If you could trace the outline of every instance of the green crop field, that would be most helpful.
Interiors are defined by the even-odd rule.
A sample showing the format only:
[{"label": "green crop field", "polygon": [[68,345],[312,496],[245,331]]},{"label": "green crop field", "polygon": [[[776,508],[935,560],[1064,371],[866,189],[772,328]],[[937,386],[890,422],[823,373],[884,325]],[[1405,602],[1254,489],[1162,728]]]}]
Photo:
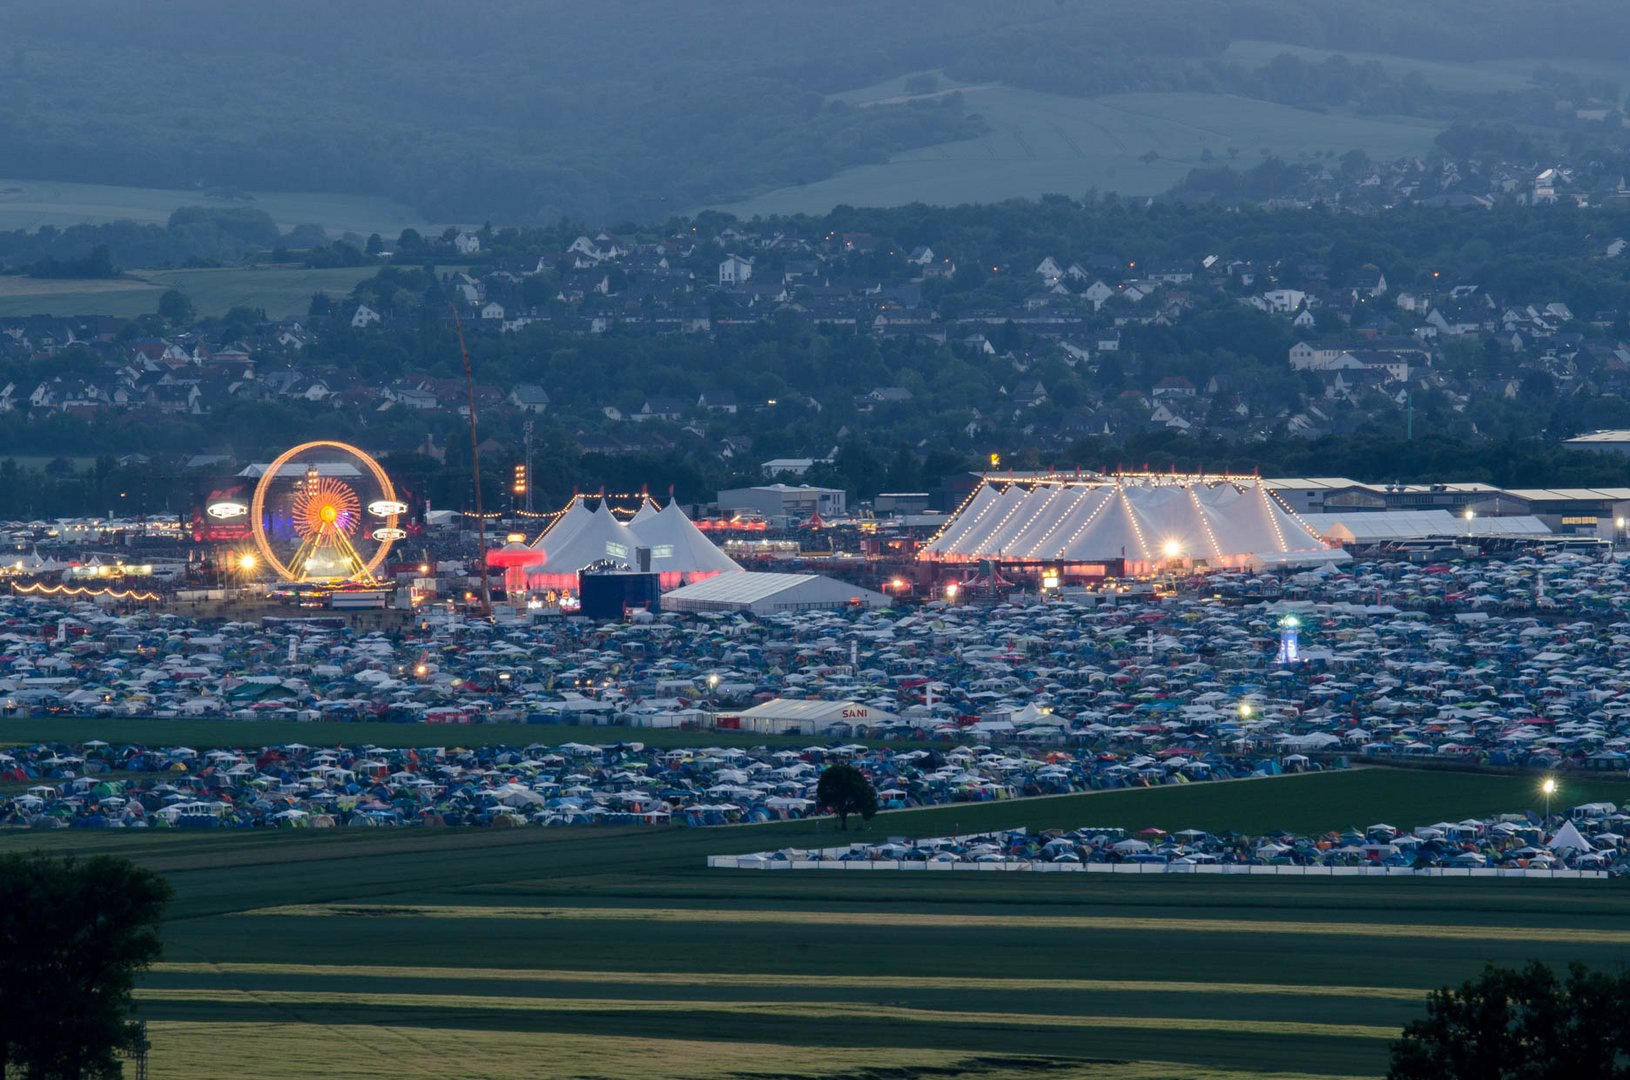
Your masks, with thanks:
[{"label": "green crop field", "polygon": [[201,191],[141,188],[53,181],[0,178],[0,230],[35,229],[44,224],[63,228],[78,224],[98,224],[119,220],[164,224],[177,207],[198,205],[245,205],[268,212],[283,230],[302,224],[320,224],[333,235],[351,231],[365,236],[374,231],[391,238],[408,226],[422,230],[430,224],[411,208],[388,199],[328,193],[253,193],[254,199],[241,204],[207,199]]},{"label": "green crop field", "polygon": [[[710,830],[285,830],[242,832],[22,833],[0,836],[0,848],[125,854],[166,874],[175,887],[163,961],[138,992],[154,1044],[152,1076],[199,1078],[220,1075],[222,1047],[274,1080],[324,1073],[347,1076],[865,1077],[1089,1077],[1112,1080],[1381,1075],[1389,1042],[1432,987],[1473,975],[1486,960],[1618,963],[1630,945],[1630,920],[1618,883],[1067,875],[708,871],[704,856],[835,841],[830,820]],[[871,834],[925,835],[1019,824],[1322,829],[1385,819],[1401,826],[1532,806],[1537,793],[1530,778],[1371,770],[902,812],[878,817]],[[1630,782],[1569,783],[1565,798],[1630,800]]]},{"label": "green crop field", "polygon": [[[994,85],[961,87],[968,110],[984,117],[991,130],[985,136],[900,153],[885,163],[857,167],[811,184],[777,189],[721,208],[742,216],[803,211],[822,212],[835,205],[896,205],[916,201],[953,204],[1053,193],[1079,196],[1092,189],[1135,195],[1162,193],[1205,162],[1201,155],[1208,150],[1216,161],[1248,166],[1260,160],[1265,149],[1289,159],[1361,148],[1377,159],[1427,152],[1443,124],[1403,117],[1359,117],[1336,112],[1320,113],[1231,96],[1194,93],[1146,93],[1077,98]],[[856,105],[902,97],[903,83],[898,80],[839,96]],[[1147,163],[1138,159],[1151,152],[1159,156]]]},{"label": "green crop field", "polygon": [[270,318],[306,314],[312,294],[321,290],[337,295],[348,293],[358,282],[376,273],[376,267],[316,269],[280,267],[246,267],[238,268],[165,270],[134,270],[116,280],[71,280],[0,276],[0,317],[40,314],[55,315],[95,314],[128,317],[155,312],[162,293],[173,288],[187,294],[201,316],[218,316],[238,305],[264,309]]}]

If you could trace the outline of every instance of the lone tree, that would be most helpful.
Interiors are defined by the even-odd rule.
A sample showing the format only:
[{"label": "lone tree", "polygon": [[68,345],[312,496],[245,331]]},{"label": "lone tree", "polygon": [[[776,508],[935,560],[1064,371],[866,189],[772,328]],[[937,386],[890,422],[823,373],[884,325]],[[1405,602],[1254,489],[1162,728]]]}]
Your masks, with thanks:
[{"label": "lone tree", "polygon": [[170,289],[163,293],[158,301],[157,314],[172,326],[181,327],[189,326],[196,320],[196,312],[193,304],[187,296],[178,290]]},{"label": "lone tree", "polygon": [[1533,962],[1521,969],[1489,967],[1457,989],[1445,988],[1429,994],[1426,1017],[1407,1024],[1401,1040],[1393,1044],[1389,1080],[1515,1080],[1570,1077],[1628,1080],[1630,1071],[1630,975],[1611,976],[1573,963],[1564,981],[1544,964]]},{"label": "lone tree", "polygon": [[0,1003],[0,1080],[18,1076],[34,1080],[102,1080],[121,1076],[119,1051],[136,1047],[141,1038],[139,1027],[129,1020],[135,976],[160,956],[159,920],[172,891],[162,877],[128,862],[108,857],[80,860],[35,854],[0,856]]},{"label": "lone tree", "polygon": [[852,765],[839,763],[829,767],[821,774],[817,789],[817,799],[821,806],[829,810],[839,818],[841,828],[847,830],[847,816],[857,813],[863,821],[870,821],[877,813],[877,799],[875,790],[862,772]]}]

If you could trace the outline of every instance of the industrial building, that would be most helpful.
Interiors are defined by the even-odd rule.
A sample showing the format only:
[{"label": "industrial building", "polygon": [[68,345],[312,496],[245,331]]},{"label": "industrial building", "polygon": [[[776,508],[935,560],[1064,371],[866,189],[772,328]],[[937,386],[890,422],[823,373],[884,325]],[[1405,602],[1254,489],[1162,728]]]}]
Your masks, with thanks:
[{"label": "industrial building", "polygon": [[722,490],[716,495],[720,512],[729,513],[745,510],[757,512],[769,520],[784,519],[794,522],[806,520],[817,514],[824,518],[842,517],[846,512],[846,492],[841,489],[777,483],[744,488]]},{"label": "industrial building", "polygon": [[1363,547],[1412,540],[1441,540],[1452,543],[1455,539],[1510,538],[1542,538],[1552,535],[1552,531],[1537,517],[1522,515],[1496,517],[1455,515],[1446,510],[1398,511],[1330,513],[1309,515],[1304,519],[1318,534],[1333,542],[1346,546]]},{"label": "industrial building", "polygon": [[856,606],[870,608],[887,607],[892,602],[886,595],[819,575],[742,572],[715,576],[674,590],[663,597],[663,610],[677,612],[740,612],[761,616],[802,611],[843,609]]},{"label": "industrial building", "polygon": [[721,716],[717,726],[722,729],[737,729],[758,734],[782,734],[805,735],[847,734],[857,729],[898,720],[895,714],[855,701],[822,701],[778,698],[763,703],[735,716]]},{"label": "industrial building", "polygon": [[1599,430],[1564,440],[1562,446],[1572,450],[1581,450],[1602,453],[1630,454],[1630,430],[1615,429],[1613,430]]}]

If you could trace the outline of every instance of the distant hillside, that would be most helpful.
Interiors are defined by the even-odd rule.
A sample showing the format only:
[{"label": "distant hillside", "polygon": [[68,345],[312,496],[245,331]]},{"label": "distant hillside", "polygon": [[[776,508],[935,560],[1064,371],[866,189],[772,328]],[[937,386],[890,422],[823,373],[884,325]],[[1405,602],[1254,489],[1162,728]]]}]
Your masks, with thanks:
[{"label": "distant hillside", "polygon": [[[821,4],[538,0],[492,0],[475,6],[435,0],[289,0],[255,5],[183,0],[133,6],[124,0],[11,0],[0,8],[0,172],[27,179],[172,188],[233,187],[256,191],[320,191],[396,199],[433,221],[552,222],[564,214],[599,222],[653,218],[823,181],[847,171],[940,154],[956,169],[959,142],[1011,135],[1002,108],[944,87],[992,85],[1070,99],[1132,94],[1229,94],[1339,115],[1339,123],[1443,125],[1473,109],[1511,110],[1528,85],[1431,78],[1435,64],[1495,59],[1607,65],[1558,93],[1620,103],[1612,66],[1630,32],[1630,11],[1614,0],[1440,0],[1430,5],[1394,0],[1358,5],[1332,0],[1155,0],[1132,6],[1097,0],[822,0]],[[1374,53],[1424,61],[1400,67],[1279,65],[1275,45]],[[860,104],[842,94],[916,73],[919,79],[893,98]],[[1296,125],[1270,121],[1275,152],[1293,157],[1302,137]],[[1132,139],[1124,149],[1134,160],[1173,142],[1164,133],[1149,148]],[[1140,184],[1087,169],[1090,186]],[[880,190],[879,199],[914,198],[910,183]],[[1032,190],[1035,178],[1017,175],[1011,194]],[[1231,54],[1233,41],[1259,43]]]}]

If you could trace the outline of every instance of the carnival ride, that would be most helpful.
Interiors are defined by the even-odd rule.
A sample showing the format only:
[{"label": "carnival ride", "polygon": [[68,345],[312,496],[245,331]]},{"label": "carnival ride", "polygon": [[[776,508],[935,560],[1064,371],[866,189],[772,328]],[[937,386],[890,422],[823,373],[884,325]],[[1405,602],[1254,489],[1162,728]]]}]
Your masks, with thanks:
[{"label": "carnival ride", "polygon": [[325,585],[372,584],[392,545],[407,535],[398,522],[406,511],[385,471],[371,456],[351,444],[320,439],[295,446],[276,458],[259,478],[249,508],[250,524],[261,561],[287,583]]}]

